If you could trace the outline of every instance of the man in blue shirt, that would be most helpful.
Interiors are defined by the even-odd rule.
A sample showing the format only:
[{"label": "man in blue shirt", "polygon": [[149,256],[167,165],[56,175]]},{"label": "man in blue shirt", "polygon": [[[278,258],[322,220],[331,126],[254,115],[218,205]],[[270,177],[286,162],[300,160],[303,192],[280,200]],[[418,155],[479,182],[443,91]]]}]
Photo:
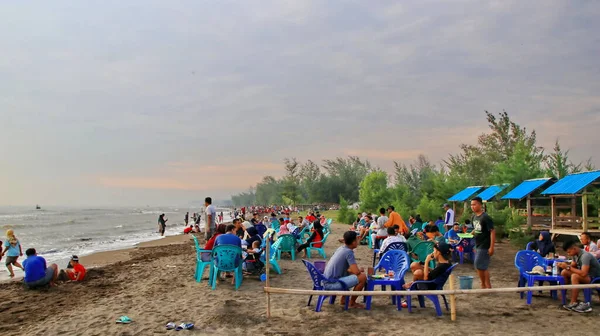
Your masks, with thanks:
[{"label": "man in blue shirt", "polygon": [[448,232],[448,236],[447,237],[450,244],[455,245],[459,243],[460,242],[460,238],[458,235],[459,232],[460,234],[460,224],[458,223],[454,223],[453,228]]},{"label": "man in blue shirt", "polygon": [[25,273],[24,282],[27,287],[31,289],[48,285],[53,286],[58,274],[58,267],[55,263],[47,267],[46,264],[46,260],[42,257],[37,256],[36,250],[30,247],[26,252],[27,259],[23,263]]},{"label": "man in blue shirt", "polygon": [[233,245],[241,247],[241,240],[234,232],[236,228],[233,224],[229,224],[226,229],[226,233],[217,237],[215,241],[215,245],[213,246],[224,245]]}]

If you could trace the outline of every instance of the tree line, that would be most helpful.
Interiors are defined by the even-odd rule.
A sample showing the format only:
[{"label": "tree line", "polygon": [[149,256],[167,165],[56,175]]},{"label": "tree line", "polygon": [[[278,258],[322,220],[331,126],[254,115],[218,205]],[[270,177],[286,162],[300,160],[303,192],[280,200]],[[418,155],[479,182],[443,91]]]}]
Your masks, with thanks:
[{"label": "tree line", "polygon": [[[441,205],[451,196],[468,186],[479,185],[484,186],[507,183],[514,187],[526,179],[545,177],[561,178],[571,173],[594,170],[591,158],[584,162],[574,164],[569,158],[569,151],[563,149],[557,139],[553,148],[548,150],[538,144],[535,130],[530,131],[511,120],[508,113],[504,111],[496,115],[485,110],[489,130],[479,136],[475,144],[462,144],[456,154],[451,154],[439,164],[435,164],[422,154],[412,164],[394,163],[394,170],[391,175],[370,163],[355,156],[341,157],[318,164],[310,160],[302,164],[294,158],[284,158],[285,174],[281,179],[266,175],[261,182],[247,191],[232,197],[234,205],[268,204],[349,203],[360,202],[360,210],[374,212],[379,208],[392,204],[405,216],[419,212],[423,218],[433,219],[441,215]],[[510,221],[511,214],[505,211],[503,221]],[[506,204],[497,201],[496,209],[501,210]],[[355,214],[351,214],[342,221],[353,219]]]}]

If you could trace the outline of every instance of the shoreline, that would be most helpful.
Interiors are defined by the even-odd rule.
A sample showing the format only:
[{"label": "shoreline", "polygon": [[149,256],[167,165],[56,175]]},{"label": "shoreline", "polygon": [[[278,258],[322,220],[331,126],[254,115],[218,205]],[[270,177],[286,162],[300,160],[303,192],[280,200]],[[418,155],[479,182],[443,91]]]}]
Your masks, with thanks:
[{"label": "shoreline", "polygon": [[[139,243],[131,247],[127,247],[110,250],[94,252],[88,255],[80,256],[80,262],[87,270],[97,268],[109,266],[116,263],[128,261],[132,258],[131,253],[139,249],[151,247],[156,247],[183,244],[193,239],[188,235],[181,233],[174,235]],[[20,275],[11,279],[9,278],[0,280],[0,284],[15,282],[21,282],[24,276]],[[57,264],[60,269],[64,269],[64,265]]]}]

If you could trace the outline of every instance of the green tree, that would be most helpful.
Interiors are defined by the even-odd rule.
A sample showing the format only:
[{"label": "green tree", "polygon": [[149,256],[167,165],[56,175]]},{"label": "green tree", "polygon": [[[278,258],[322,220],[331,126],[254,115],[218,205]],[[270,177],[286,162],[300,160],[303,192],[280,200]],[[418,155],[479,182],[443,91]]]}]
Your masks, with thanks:
[{"label": "green tree", "polygon": [[496,165],[492,173],[492,183],[509,183],[512,187],[516,186],[525,180],[539,177],[543,175],[542,163],[544,156],[542,151],[532,151],[530,146],[529,146],[523,141],[519,141],[515,145],[510,157]]},{"label": "green tree", "polygon": [[343,196],[340,196],[339,199],[340,209],[338,213],[338,221],[342,223],[348,224],[352,224],[354,220],[356,213],[353,211],[349,209],[349,205],[348,203]]},{"label": "green tree", "polygon": [[359,197],[361,210],[376,213],[379,208],[389,203],[391,194],[388,188],[388,174],[382,171],[375,171],[366,175],[360,184],[359,189]]},{"label": "green tree", "polygon": [[290,204],[295,204],[299,201],[301,196],[300,187],[300,175],[301,165],[296,158],[285,158],[284,162],[286,173],[286,175],[283,180],[283,188],[282,195],[285,199],[289,200]]}]

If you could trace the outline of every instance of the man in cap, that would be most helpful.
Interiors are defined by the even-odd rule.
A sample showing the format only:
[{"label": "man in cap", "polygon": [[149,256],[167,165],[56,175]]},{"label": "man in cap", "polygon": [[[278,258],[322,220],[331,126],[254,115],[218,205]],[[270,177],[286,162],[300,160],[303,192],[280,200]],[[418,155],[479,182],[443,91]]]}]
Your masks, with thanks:
[{"label": "man in cap", "polygon": [[71,281],[83,281],[85,277],[86,271],[85,267],[84,266],[80,264],[78,256],[74,255],[73,255],[69,263],[72,268],[73,269],[69,269],[65,270],[65,272],[68,277]]}]

